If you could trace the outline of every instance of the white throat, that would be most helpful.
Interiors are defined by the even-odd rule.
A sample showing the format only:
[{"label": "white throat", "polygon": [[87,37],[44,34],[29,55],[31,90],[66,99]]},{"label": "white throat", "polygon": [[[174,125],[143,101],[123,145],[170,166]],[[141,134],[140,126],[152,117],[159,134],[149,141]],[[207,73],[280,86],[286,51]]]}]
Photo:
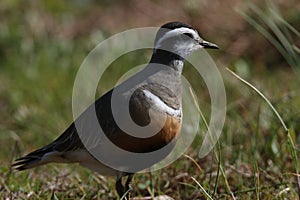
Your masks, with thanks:
[{"label": "white throat", "polygon": [[183,69],[184,63],[184,61],[182,60],[174,60],[171,64],[172,67],[181,74]]}]

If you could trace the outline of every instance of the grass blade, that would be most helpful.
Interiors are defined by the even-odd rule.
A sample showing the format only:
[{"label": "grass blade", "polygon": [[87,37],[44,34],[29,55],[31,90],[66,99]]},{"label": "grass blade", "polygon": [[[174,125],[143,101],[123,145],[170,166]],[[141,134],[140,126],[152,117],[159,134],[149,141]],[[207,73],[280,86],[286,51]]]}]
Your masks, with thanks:
[{"label": "grass blade", "polygon": [[[254,17],[252,16],[245,11],[241,9],[237,9],[237,12],[251,25],[267,39],[268,39],[270,43],[274,45],[279,52],[285,59],[286,61],[295,71],[300,73],[300,68],[299,70],[300,63],[299,52],[297,51],[297,47],[293,42],[291,36],[290,38],[290,33],[293,33],[296,37],[300,38],[300,33],[296,29],[283,19],[283,18],[275,5],[272,1],[267,1],[267,7],[266,11],[261,9],[252,3],[248,3],[247,6],[251,12],[256,16]],[[259,23],[255,17],[258,17],[263,22]]]},{"label": "grass blade", "polygon": [[[220,171],[223,177],[225,182],[226,188],[227,193],[231,195],[234,200],[235,198],[235,197],[233,193],[230,188],[225,172],[223,169],[221,162],[221,152],[220,147],[218,144],[219,149],[218,147],[219,153],[219,157],[214,147],[213,154],[216,159],[218,163],[218,170],[216,180],[215,182],[217,182],[219,177],[219,173]],[[208,133],[211,137],[212,135],[209,128],[208,124],[205,118],[203,113],[198,105],[196,100],[196,96],[191,88],[190,87],[190,92],[193,98],[197,109],[200,114],[200,116],[204,123],[208,131]],[[213,192],[213,194],[214,196],[218,186],[216,183]],[[212,136],[211,139],[212,140],[213,140]]]},{"label": "grass blade", "polygon": [[267,103],[274,113],[281,123],[285,131],[288,132],[288,129],[284,121],[273,105],[271,103],[258,89],[251,84],[245,80],[243,79],[238,75],[228,68],[225,69],[228,71],[234,76],[242,82],[248,86],[253,90]]},{"label": "grass blade", "polygon": [[199,186],[202,192],[206,197],[207,199],[212,200],[214,199],[209,195],[198,181],[193,177],[191,177],[194,182]]},{"label": "grass blade", "polygon": [[[289,148],[293,161],[295,170],[297,174],[299,174],[299,171],[298,166],[299,166],[297,154],[296,149],[291,136],[291,129],[288,129],[284,121],[278,112],[268,99],[255,87],[251,84],[245,80],[243,79],[231,70],[228,68],[225,69],[229,72],[239,80],[243,83],[245,84],[255,91],[268,105],[274,113],[279,120],[281,122],[282,126],[287,133],[288,139],[288,144]],[[300,198],[300,177],[298,176],[297,177],[297,181],[298,187],[297,185],[298,191],[298,195]]]}]

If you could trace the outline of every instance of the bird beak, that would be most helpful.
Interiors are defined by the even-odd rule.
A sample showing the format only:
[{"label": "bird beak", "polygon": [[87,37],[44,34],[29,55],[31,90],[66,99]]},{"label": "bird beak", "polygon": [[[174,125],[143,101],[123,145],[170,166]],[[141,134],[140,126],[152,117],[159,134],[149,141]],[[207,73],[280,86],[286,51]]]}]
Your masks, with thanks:
[{"label": "bird beak", "polygon": [[212,49],[219,49],[219,47],[217,45],[203,40],[204,41],[199,42],[199,43],[203,48]]}]

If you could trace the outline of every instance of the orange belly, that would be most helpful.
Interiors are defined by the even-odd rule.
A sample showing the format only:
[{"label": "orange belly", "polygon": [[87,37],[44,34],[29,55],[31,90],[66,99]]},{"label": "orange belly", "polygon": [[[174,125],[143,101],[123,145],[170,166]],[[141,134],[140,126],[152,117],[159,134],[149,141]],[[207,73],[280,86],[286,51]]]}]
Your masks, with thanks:
[{"label": "orange belly", "polygon": [[178,135],[179,135],[181,128],[181,120],[182,119],[174,117],[168,116],[167,115],[165,123],[162,129],[156,134],[150,137],[146,138],[142,138],[134,137],[123,132],[120,132],[112,137],[110,137],[110,139],[114,144],[123,149],[132,152],[138,153],[142,153],[151,152],[159,149],[163,147],[171,142],[175,143]]}]

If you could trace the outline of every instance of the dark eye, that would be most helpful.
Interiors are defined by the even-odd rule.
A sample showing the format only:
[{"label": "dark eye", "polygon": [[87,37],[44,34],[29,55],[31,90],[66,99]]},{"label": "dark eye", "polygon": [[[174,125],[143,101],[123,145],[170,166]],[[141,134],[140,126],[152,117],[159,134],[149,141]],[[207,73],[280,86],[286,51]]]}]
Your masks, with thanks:
[{"label": "dark eye", "polygon": [[184,33],[184,35],[189,36],[187,37],[193,38],[193,35],[190,33]]}]

